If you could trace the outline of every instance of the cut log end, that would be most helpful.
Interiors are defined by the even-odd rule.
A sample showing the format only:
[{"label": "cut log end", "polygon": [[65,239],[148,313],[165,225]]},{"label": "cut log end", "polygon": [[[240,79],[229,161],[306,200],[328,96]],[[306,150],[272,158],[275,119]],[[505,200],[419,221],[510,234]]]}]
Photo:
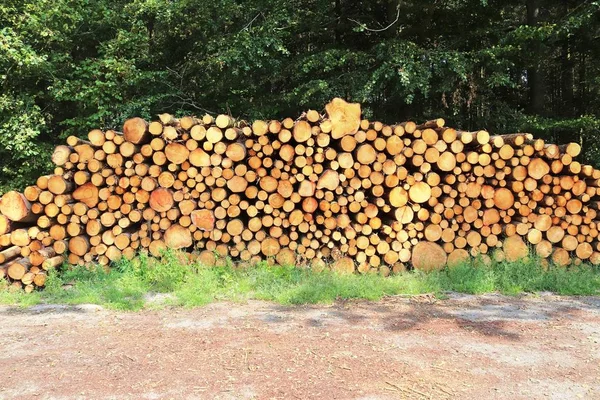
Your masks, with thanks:
[{"label": "cut log end", "polygon": [[124,139],[134,144],[142,144],[149,137],[148,124],[144,119],[137,117],[129,119],[124,123],[123,128]]},{"label": "cut log end", "polygon": [[360,126],[361,118],[361,108],[359,103],[348,103],[342,99],[336,98],[325,106],[328,117],[332,124],[331,134],[333,139],[339,139],[346,135],[353,134],[357,132]]},{"label": "cut log end", "polygon": [[412,256],[411,261],[414,268],[420,270],[428,272],[428,271],[439,270],[443,269],[446,265],[447,261],[447,254],[441,246],[433,242],[421,241],[412,249]]},{"label": "cut log end", "polygon": [[31,209],[31,205],[24,195],[15,191],[10,191],[2,196],[0,199],[0,213],[13,222],[31,222],[36,218]]}]

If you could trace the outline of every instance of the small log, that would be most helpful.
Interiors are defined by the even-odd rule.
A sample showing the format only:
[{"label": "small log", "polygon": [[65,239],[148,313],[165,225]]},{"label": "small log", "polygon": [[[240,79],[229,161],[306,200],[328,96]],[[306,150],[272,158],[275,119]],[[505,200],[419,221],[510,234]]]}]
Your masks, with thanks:
[{"label": "small log", "polygon": [[296,255],[293,251],[288,248],[282,248],[276,256],[276,260],[279,265],[284,266],[296,266],[297,259]]},{"label": "small log", "polygon": [[198,262],[203,266],[207,267],[211,267],[215,266],[216,262],[216,257],[215,255],[212,251],[206,250],[200,253],[198,257]]},{"label": "small log", "polygon": [[301,120],[295,123],[293,130],[293,137],[298,143],[302,143],[307,141],[312,135],[312,129],[310,124],[307,121]]},{"label": "small log", "polygon": [[46,271],[51,270],[49,269],[57,268],[65,262],[65,257],[61,255],[60,255],[50,258],[46,259],[42,264],[42,269]]},{"label": "small log", "polygon": [[358,162],[364,165],[369,165],[376,161],[377,153],[375,149],[369,144],[363,144],[358,148],[356,157]]},{"label": "small log", "polygon": [[267,257],[271,257],[275,256],[279,252],[281,247],[279,243],[275,238],[267,237],[261,243],[260,248],[263,255]]},{"label": "small log", "polygon": [[576,255],[579,259],[583,260],[587,260],[591,257],[594,252],[593,248],[589,243],[585,242],[579,244],[576,249]]},{"label": "small log", "polygon": [[182,164],[188,160],[190,152],[184,145],[177,143],[173,142],[168,144],[165,149],[165,153],[167,160],[177,165]]},{"label": "small log", "polygon": [[455,249],[448,255],[447,264],[449,268],[452,268],[461,265],[470,261],[471,257],[470,253],[463,249]]},{"label": "small log", "polygon": [[557,266],[564,267],[568,266],[571,262],[570,256],[568,252],[564,249],[560,248],[557,248],[552,255],[552,262]]},{"label": "small log", "polygon": [[89,238],[82,236],[77,236],[70,239],[68,245],[69,252],[77,256],[82,257],[89,251],[90,247]]},{"label": "small log", "polygon": [[562,241],[565,235],[565,231],[562,227],[558,226],[551,226],[553,227],[549,228],[546,234],[547,239],[552,243],[556,244]]},{"label": "small log", "polygon": [[0,236],[4,235],[10,232],[11,230],[11,221],[4,215],[0,215]]},{"label": "small log", "polygon": [[44,261],[52,257],[56,256],[56,254],[55,250],[51,247],[47,248],[46,248],[35,251],[32,251],[30,255],[29,256],[30,261],[33,266],[38,266],[38,267],[43,265]]},{"label": "small log", "polygon": [[62,176],[58,175],[53,175],[48,181],[48,191],[56,195],[61,195],[65,193],[70,192],[74,189],[74,183],[67,180]]},{"label": "small log", "polygon": [[317,189],[327,189],[333,191],[339,186],[340,182],[339,174],[335,171],[328,169],[322,174],[317,183],[316,186]]},{"label": "small log", "polygon": [[228,180],[227,181],[227,186],[229,190],[233,193],[244,193],[248,186],[248,182],[244,177],[238,176],[234,176]]},{"label": "small log", "polygon": [[21,247],[17,246],[12,246],[0,252],[0,264],[2,264],[15,258],[21,254]]},{"label": "small log", "polygon": [[44,287],[47,279],[47,274],[43,272],[38,272],[40,273],[35,274],[33,278],[33,283],[38,287]]},{"label": "small log", "polygon": [[426,203],[431,197],[432,192],[431,188],[427,183],[423,182],[417,182],[409,188],[409,197],[413,202],[418,203]]},{"label": "small log", "polygon": [[69,160],[69,158],[72,152],[72,148],[70,146],[60,145],[55,148],[55,149],[51,157],[51,161],[56,165],[58,166],[62,166],[66,164]]},{"label": "small log", "polygon": [[394,207],[401,207],[407,204],[409,199],[409,195],[408,193],[404,188],[400,187],[396,187],[390,191],[389,196],[389,200],[390,204]]},{"label": "small log", "polygon": [[227,146],[226,153],[225,153],[227,157],[231,159],[232,161],[237,162],[244,160],[246,156],[246,147],[239,143],[232,143]]},{"label": "small log", "polygon": [[543,178],[544,176],[548,175],[550,171],[550,167],[544,160],[540,158],[535,159],[531,160],[527,167],[528,174],[534,179],[539,180]]},{"label": "small log", "polygon": [[536,244],[535,248],[536,254],[540,257],[544,258],[548,258],[552,254],[553,248],[551,241],[543,240]]},{"label": "small log", "polygon": [[577,143],[572,142],[564,145],[559,146],[559,150],[561,153],[565,153],[569,155],[574,158],[578,156],[581,152],[581,146]]},{"label": "small log", "polygon": [[234,126],[235,122],[235,121],[231,116],[223,114],[221,114],[216,117],[215,122],[215,123],[219,128],[224,129],[229,128]]},{"label": "small log", "polygon": [[495,190],[493,199],[494,201],[494,205],[501,210],[507,210],[514,205],[514,194],[509,189],[503,188],[499,188],[501,189]]}]

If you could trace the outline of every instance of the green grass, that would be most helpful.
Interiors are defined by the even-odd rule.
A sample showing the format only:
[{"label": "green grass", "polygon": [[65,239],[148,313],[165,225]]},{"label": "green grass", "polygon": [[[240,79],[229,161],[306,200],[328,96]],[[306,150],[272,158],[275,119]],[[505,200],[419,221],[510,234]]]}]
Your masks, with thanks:
[{"label": "green grass", "polygon": [[[189,307],[200,306],[216,301],[244,301],[248,299],[261,299],[286,304],[331,303],[338,299],[357,299],[378,300],[385,296],[431,293],[441,296],[450,291],[475,294],[495,292],[512,295],[527,292],[548,291],[563,295],[600,295],[600,270],[587,266],[564,268],[551,268],[546,272],[535,259],[513,263],[501,262],[488,266],[478,265],[477,260],[448,269],[427,274],[419,272],[408,272],[385,278],[376,274],[358,275],[340,275],[330,271],[318,272],[290,267],[268,266],[266,262],[247,269],[236,269],[231,266],[207,268],[195,263],[189,263],[183,254],[168,251],[160,260],[142,255],[131,261],[122,261],[107,273],[103,269],[65,268],[61,273],[51,272],[44,291],[27,294],[12,291],[0,281],[0,304],[27,306],[41,303],[68,304],[92,303],[119,310],[137,310],[146,307],[179,306]],[[169,293],[164,303],[157,305],[148,305],[147,296],[154,293]]]}]

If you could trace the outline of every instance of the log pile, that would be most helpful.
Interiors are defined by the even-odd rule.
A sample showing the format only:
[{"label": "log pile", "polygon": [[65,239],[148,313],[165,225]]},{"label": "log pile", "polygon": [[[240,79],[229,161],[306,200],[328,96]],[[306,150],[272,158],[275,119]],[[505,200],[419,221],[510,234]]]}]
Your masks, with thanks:
[{"label": "log pile", "polygon": [[244,122],[226,115],[176,118],[166,113],[150,123],[140,118],[127,119],[121,131],[93,129],[85,139],[70,136],[65,145],[58,146],[51,157],[56,167],[52,175],[42,176],[22,193],[9,192],[0,199],[0,277],[28,291],[44,285],[47,271],[64,263],[76,264],[98,263],[105,266],[123,257],[130,258],[142,250],[158,256],[164,248],[193,250],[203,264],[213,265],[225,256],[247,264],[269,257],[280,263],[363,273],[377,271],[385,275],[412,267],[425,270],[438,269],[479,255],[483,260],[514,260],[527,255],[530,246],[543,259],[562,266],[575,262],[600,263],[598,200],[600,170],[574,161],[581,149],[577,143],[557,146],[527,134],[491,135],[486,131],[466,132],[447,127],[443,118],[420,123],[408,122],[391,125],[361,119],[360,105],[335,99],[327,105],[324,114],[311,109],[296,119]]}]

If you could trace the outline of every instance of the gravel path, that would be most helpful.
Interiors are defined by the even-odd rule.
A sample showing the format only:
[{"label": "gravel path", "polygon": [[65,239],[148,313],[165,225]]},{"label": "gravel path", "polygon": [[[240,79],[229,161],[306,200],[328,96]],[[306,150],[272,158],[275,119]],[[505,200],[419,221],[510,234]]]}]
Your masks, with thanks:
[{"label": "gravel path", "polygon": [[219,303],[191,310],[181,309],[150,310],[133,313],[108,311],[96,306],[39,306],[27,309],[0,307],[0,399],[182,399],[458,399],[600,399],[600,298],[561,298],[549,295],[514,298],[496,295],[478,296],[453,295],[447,300],[440,301],[428,296],[389,298],[379,302],[340,302],[330,306],[308,306],[288,307],[256,301],[241,304]]}]

